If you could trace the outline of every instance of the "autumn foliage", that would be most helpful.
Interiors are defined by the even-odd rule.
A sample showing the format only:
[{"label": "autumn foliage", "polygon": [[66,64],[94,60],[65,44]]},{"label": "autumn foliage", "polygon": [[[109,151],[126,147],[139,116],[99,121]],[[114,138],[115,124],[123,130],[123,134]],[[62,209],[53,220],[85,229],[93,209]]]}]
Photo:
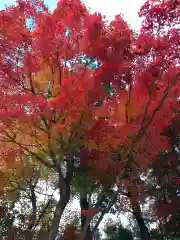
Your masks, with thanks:
[{"label": "autumn foliage", "polygon": [[[41,1],[33,1],[18,0],[17,5],[0,12],[0,116],[0,136],[1,172],[6,175],[7,171],[12,168],[19,174],[24,166],[24,158],[51,169],[59,175],[60,205],[60,216],[54,215],[49,239],[53,240],[58,233],[58,227],[61,216],[69,200],[71,193],[71,185],[77,166],[88,168],[85,176],[91,181],[96,181],[103,189],[107,189],[117,183],[121,184],[121,177],[124,173],[128,173],[128,178],[124,181],[132,195],[131,201],[133,208],[137,210],[138,197],[131,189],[136,189],[137,185],[136,179],[139,173],[147,172],[151,160],[156,158],[158,154],[170,148],[168,137],[162,134],[167,127],[172,124],[172,120],[179,114],[179,92],[180,74],[179,49],[180,41],[179,18],[180,4],[179,0],[157,1],[147,1],[141,9],[140,14],[144,19],[140,33],[134,33],[119,14],[108,24],[99,13],[91,14],[80,0],[60,0],[52,14]],[[92,208],[82,210],[82,214],[86,213],[89,223],[99,211],[89,214]],[[81,240],[86,239],[87,227],[83,225]],[[141,233],[142,239],[147,239],[147,233],[142,226]],[[75,159],[77,150],[80,154],[80,163]],[[2,188],[7,188],[8,183],[4,180]],[[92,209],[100,209],[97,203]],[[64,165],[66,169],[65,174],[63,169]],[[137,217],[137,212],[133,214]]]}]

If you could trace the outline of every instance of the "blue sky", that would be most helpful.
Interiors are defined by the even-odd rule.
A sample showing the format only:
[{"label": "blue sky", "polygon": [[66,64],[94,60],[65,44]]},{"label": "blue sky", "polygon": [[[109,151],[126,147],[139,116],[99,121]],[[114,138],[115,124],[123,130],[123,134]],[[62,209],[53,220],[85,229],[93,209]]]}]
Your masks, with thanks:
[{"label": "blue sky", "polygon": [[[3,9],[6,4],[8,6],[11,5],[16,1],[14,0],[0,0],[0,9]],[[45,4],[49,6],[48,7],[51,9],[54,9],[56,6],[57,0],[44,0]]]},{"label": "blue sky", "polygon": [[[90,7],[92,12],[97,11],[98,11],[107,16],[108,21],[109,20],[113,19],[114,15],[119,13],[123,13],[124,17],[133,28],[138,30],[140,27],[140,19],[138,18],[138,14],[137,14],[140,8],[145,1],[146,0],[83,0],[84,3],[89,7]],[[44,0],[45,4],[52,10],[56,7],[57,0]],[[0,9],[3,9],[5,5],[10,5],[14,3],[14,0],[0,0]]]}]

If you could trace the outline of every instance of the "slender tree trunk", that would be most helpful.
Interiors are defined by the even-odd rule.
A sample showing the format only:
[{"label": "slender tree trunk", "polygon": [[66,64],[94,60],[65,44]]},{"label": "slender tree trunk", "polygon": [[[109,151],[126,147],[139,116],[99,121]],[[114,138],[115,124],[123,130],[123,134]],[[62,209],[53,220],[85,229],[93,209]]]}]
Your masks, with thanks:
[{"label": "slender tree trunk", "polygon": [[136,220],[140,231],[141,239],[144,240],[150,240],[150,234],[148,229],[145,223],[142,212],[140,207],[139,198],[139,194],[138,183],[136,178],[132,178],[131,181],[131,183],[129,187],[129,197],[131,204],[133,212],[133,214]]},{"label": "slender tree trunk", "polygon": [[133,214],[136,220],[140,230],[141,239],[144,240],[150,240],[150,236],[149,231],[142,216],[142,213],[139,205],[137,205],[133,210]]},{"label": "slender tree trunk", "polygon": [[70,198],[70,189],[61,189],[60,199],[57,204],[55,209],[54,216],[52,222],[51,228],[49,236],[49,240],[55,240],[57,236],[58,233],[60,220],[66,206]]},{"label": "slender tree trunk", "polygon": [[15,234],[15,232],[13,226],[13,221],[9,220],[8,224],[7,225],[7,229],[8,227],[7,232],[7,236],[5,234],[5,239],[7,237],[7,240],[12,240]]},{"label": "slender tree trunk", "polygon": [[36,197],[35,193],[34,188],[32,185],[30,188],[31,194],[30,198],[32,207],[32,212],[30,216],[29,223],[27,229],[27,234],[29,235],[29,239],[33,239],[34,232],[33,227],[34,227],[36,222],[37,206],[36,201]]},{"label": "slender tree trunk", "polygon": [[64,210],[70,199],[70,186],[72,181],[74,166],[74,155],[67,160],[67,169],[65,177],[63,175],[61,171],[61,167],[59,166],[58,165],[57,169],[59,176],[59,186],[60,198],[56,206],[52,223],[49,235],[48,240],[55,240],[57,236],[59,228],[59,224],[61,219],[62,213],[63,215]]},{"label": "slender tree trunk", "polygon": [[[88,210],[89,208],[89,203],[87,198],[87,194],[80,194],[80,199],[81,215],[81,227],[82,231],[85,225],[86,225],[86,221],[88,220],[86,216],[87,215],[82,214],[84,210]],[[92,234],[90,228],[89,224],[87,230],[85,234],[86,235],[85,238],[87,240],[92,240]]]},{"label": "slender tree trunk", "polygon": [[69,201],[70,197],[70,183],[72,178],[72,174],[69,174],[69,170],[68,168],[67,173],[65,179],[62,174],[61,169],[59,169],[59,192],[60,198],[56,205],[56,206],[55,210],[54,215],[51,226],[48,240],[55,240],[57,236],[58,233],[60,220],[65,208]]},{"label": "slender tree trunk", "polygon": [[[132,164],[131,163],[131,167],[129,170],[129,177],[130,175],[129,181],[128,188],[127,186],[129,198],[132,207],[133,213],[133,214],[137,222],[140,232],[141,240],[150,240],[150,234],[148,229],[145,223],[141,209],[139,199],[139,194],[140,190],[139,188],[140,172],[137,170],[136,165]],[[133,156],[130,155],[130,162],[133,163]]]}]

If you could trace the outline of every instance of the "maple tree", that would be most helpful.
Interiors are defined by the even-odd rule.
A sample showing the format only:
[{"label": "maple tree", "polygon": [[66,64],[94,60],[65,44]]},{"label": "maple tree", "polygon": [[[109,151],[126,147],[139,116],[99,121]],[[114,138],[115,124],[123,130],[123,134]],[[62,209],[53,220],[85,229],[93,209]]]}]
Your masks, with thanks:
[{"label": "maple tree", "polygon": [[[151,239],[179,239],[179,171],[179,116],[172,120],[172,124],[166,128],[163,134],[166,136],[169,136],[169,142],[170,148],[164,152],[160,152],[158,156],[152,159],[146,172],[138,181],[138,194],[137,192],[139,202],[140,202],[144,220],[148,226]],[[119,195],[115,204],[112,209],[112,213],[127,214],[128,218],[130,222],[134,214],[132,207],[129,200],[130,196],[130,192],[128,192],[127,186],[122,183],[121,186],[121,191]],[[129,224],[128,227],[132,232],[136,231]],[[135,223],[132,224],[136,227]],[[153,225],[157,227],[155,229]],[[137,232],[137,236],[139,235]]]},{"label": "maple tree", "polygon": [[[10,179],[13,172],[18,178],[29,179],[33,169],[45,169],[45,174],[49,180],[55,175],[59,198],[53,206],[49,221],[48,232],[48,239],[53,240],[60,234],[59,226],[66,207],[72,196],[74,186],[80,199],[81,213],[81,225],[77,231],[73,226],[66,232],[67,238],[90,239],[98,227],[103,217],[112,208],[124,186],[135,218],[140,229],[141,239],[150,239],[150,235],[144,220],[140,204],[139,184],[140,176],[148,171],[151,160],[156,158],[159,153],[170,148],[168,138],[162,134],[165,128],[170,125],[175,116],[179,114],[179,84],[180,76],[179,53],[180,39],[178,30],[180,2],[172,0],[155,2],[150,0],[146,2],[139,13],[144,19],[140,33],[133,32],[121,16],[117,15],[113,21],[109,23],[98,13],[91,14],[80,0],[60,0],[52,14],[41,0],[24,1],[19,0],[16,5],[0,12],[0,27],[1,31],[0,46],[0,76],[1,80],[0,107],[0,138],[1,172]],[[37,212],[32,212],[30,223],[34,226],[37,222]],[[4,176],[1,189],[7,189],[10,181]],[[22,175],[25,167],[25,160],[31,165],[26,176]],[[43,176],[39,174],[33,188]],[[32,190],[32,182],[24,188]]]},{"label": "maple tree", "polygon": [[153,204],[153,208],[155,209],[156,217],[158,220],[159,230],[162,236],[167,236],[177,238],[179,237],[179,196],[178,191],[179,193],[179,185],[178,181],[179,177],[179,150],[178,152],[179,146],[179,125],[178,127],[179,118],[175,118],[170,126],[166,129],[165,134],[169,136],[170,143],[171,147],[168,152],[159,155],[158,159],[153,161],[151,174],[154,179],[155,185],[154,192],[158,194],[153,194],[153,197],[155,197],[155,201]]}]

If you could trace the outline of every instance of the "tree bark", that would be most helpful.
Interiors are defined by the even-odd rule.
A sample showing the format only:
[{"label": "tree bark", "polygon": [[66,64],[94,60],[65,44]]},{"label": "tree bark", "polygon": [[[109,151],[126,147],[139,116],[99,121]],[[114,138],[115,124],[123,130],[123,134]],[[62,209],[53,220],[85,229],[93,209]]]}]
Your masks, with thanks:
[{"label": "tree bark", "polygon": [[[86,222],[87,221],[89,220],[87,218],[83,213],[84,210],[88,210],[89,208],[89,203],[87,198],[87,194],[80,194],[80,199],[81,215],[81,228],[83,231],[84,226],[85,228]],[[92,240],[92,234],[90,229],[90,225],[88,225],[85,235],[86,235],[85,238],[87,240]]]},{"label": "tree bark", "polygon": [[36,221],[37,208],[36,201],[36,196],[34,190],[34,186],[30,186],[30,197],[32,208],[32,212],[29,217],[29,222],[27,227],[26,234],[28,237],[28,239],[33,239],[34,233],[34,229],[33,229],[35,225]]},{"label": "tree bark", "polygon": [[138,180],[138,176],[137,178],[132,178],[131,181],[129,188],[129,197],[131,204],[133,212],[133,214],[136,220],[140,231],[141,239],[142,240],[150,240],[150,234],[148,229],[145,223],[142,212],[140,207],[139,198]]},{"label": "tree bark", "polygon": [[7,232],[3,235],[8,238],[6,239],[8,240],[12,240],[14,236],[14,233],[13,222],[10,218],[9,221],[7,224]]},{"label": "tree bark", "polygon": [[52,221],[51,230],[49,236],[49,240],[55,240],[57,236],[58,233],[60,220],[66,206],[70,198],[70,188],[68,187],[64,189],[61,189],[60,194],[60,199],[57,204],[55,209],[54,216]]},{"label": "tree bark", "polygon": [[134,208],[133,209],[133,214],[136,220],[140,230],[141,239],[144,240],[150,240],[150,236],[149,231],[142,216],[142,213],[139,205]]},{"label": "tree bark", "polygon": [[66,176],[64,177],[61,171],[61,168],[59,167],[57,168],[59,176],[59,185],[60,199],[57,204],[55,209],[54,216],[52,222],[51,228],[48,240],[55,240],[57,236],[58,233],[60,220],[65,208],[68,203],[70,199],[70,186],[72,181],[74,166],[74,158],[72,157],[68,159],[67,164],[67,169]]},{"label": "tree bark", "polygon": [[134,160],[132,155],[130,155],[129,158],[131,165],[131,166],[128,171],[129,173],[129,183],[127,186],[128,193],[133,213],[134,216],[137,222],[140,232],[141,240],[150,240],[150,234],[148,229],[145,223],[141,209],[140,204],[139,198],[139,194],[141,190],[139,188],[140,173],[137,168],[135,164],[131,164],[134,163]]}]

